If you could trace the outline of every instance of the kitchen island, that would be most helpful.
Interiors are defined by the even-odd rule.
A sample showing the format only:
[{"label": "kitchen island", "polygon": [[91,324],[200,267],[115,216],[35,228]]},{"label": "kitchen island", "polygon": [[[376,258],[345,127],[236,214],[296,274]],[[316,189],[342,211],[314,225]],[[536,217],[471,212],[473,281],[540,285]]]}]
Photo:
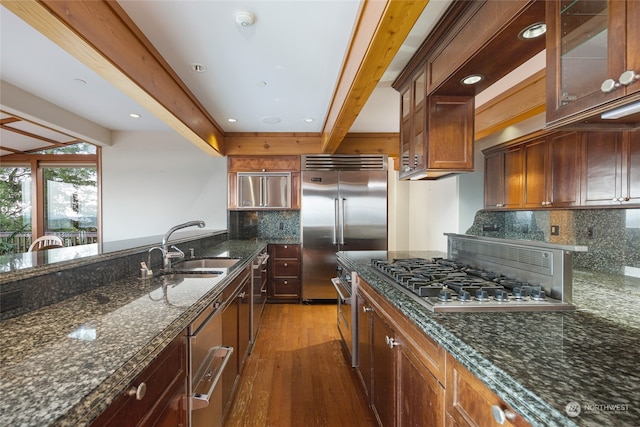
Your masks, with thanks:
[{"label": "kitchen island", "polygon": [[122,393],[131,381],[151,363],[162,350],[178,336],[266,246],[266,242],[253,240],[228,240],[203,250],[197,254],[202,257],[229,257],[242,259],[221,278],[187,278],[180,282],[166,283],[162,275],[143,280],[137,277],[124,279],[11,319],[4,320],[0,326],[0,425],[13,426],[74,426],[87,425],[108,407],[115,398]]},{"label": "kitchen island", "polygon": [[[406,258],[413,257],[431,258],[445,255],[437,252],[392,252],[341,252],[338,257],[343,261],[377,292],[377,296],[388,301],[420,329],[534,426],[640,426],[640,368],[637,363],[640,357],[640,317],[636,302],[640,293],[640,279],[579,271],[574,272],[573,295],[577,310],[568,312],[495,312],[473,313],[433,313],[384,280],[369,267],[372,257]],[[580,405],[579,414],[575,410],[574,402]]]}]

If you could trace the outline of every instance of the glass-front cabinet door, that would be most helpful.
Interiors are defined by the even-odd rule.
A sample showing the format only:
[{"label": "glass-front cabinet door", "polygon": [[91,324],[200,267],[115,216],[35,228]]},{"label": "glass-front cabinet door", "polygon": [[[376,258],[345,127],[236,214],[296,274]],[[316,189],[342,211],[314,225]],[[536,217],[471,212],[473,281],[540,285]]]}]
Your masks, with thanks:
[{"label": "glass-front cabinet door", "polygon": [[411,91],[411,87],[407,87],[401,94],[401,120],[400,139],[401,137],[400,146],[400,161],[401,161],[399,173],[401,178],[407,175],[411,172],[412,161],[411,156]]},{"label": "glass-front cabinet door", "polygon": [[400,178],[404,178],[412,176],[418,172],[423,171],[426,166],[426,146],[427,142],[426,123],[426,70],[424,70],[413,78],[408,86],[401,94],[401,144],[400,149],[401,159]]},{"label": "glass-front cabinet door", "polygon": [[[633,68],[633,51],[637,50],[637,41],[631,40],[627,22],[632,27],[638,25],[633,23],[639,9],[631,4],[635,1],[613,0],[547,0],[547,28],[547,122],[551,123],[570,116],[579,115],[602,104],[623,96],[640,86],[632,75],[630,82],[625,81],[629,76],[628,67]],[[626,86],[634,86],[628,92]],[[640,70],[634,70],[633,76]]]}]

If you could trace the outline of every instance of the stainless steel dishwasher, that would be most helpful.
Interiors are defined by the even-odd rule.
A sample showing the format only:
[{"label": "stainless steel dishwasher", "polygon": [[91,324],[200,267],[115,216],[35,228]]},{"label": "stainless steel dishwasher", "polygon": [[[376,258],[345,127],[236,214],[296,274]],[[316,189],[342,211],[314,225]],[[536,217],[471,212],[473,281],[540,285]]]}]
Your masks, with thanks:
[{"label": "stainless steel dishwasher", "polygon": [[206,309],[189,327],[189,386],[190,396],[189,403],[190,425],[196,427],[202,426],[213,427],[222,426],[223,411],[228,397],[223,386],[223,375],[227,366],[233,365],[235,349],[231,346],[223,345],[223,314],[235,301],[236,287],[230,285],[223,292],[217,301]]}]

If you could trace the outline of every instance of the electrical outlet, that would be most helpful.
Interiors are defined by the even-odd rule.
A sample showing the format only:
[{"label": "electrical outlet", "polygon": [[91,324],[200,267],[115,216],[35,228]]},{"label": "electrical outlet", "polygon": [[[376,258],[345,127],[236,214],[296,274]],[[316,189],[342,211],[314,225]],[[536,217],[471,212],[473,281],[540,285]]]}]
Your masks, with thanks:
[{"label": "electrical outlet", "polygon": [[552,225],[551,228],[550,234],[556,236],[560,234],[560,230],[559,225]]},{"label": "electrical outlet", "polygon": [[594,237],[594,232],[593,227],[587,227],[587,238],[591,239],[592,238]]}]

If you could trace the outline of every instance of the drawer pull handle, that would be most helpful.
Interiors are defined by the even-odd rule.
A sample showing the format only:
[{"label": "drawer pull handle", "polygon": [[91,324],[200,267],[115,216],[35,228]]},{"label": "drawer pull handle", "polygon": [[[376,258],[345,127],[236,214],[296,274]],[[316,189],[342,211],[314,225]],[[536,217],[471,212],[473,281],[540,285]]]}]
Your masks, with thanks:
[{"label": "drawer pull handle", "polygon": [[288,263],[285,263],[283,264],[285,268],[286,267],[288,266]]},{"label": "drawer pull handle", "polygon": [[363,306],[363,313],[372,312],[373,310],[373,308],[369,307]]},{"label": "drawer pull handle", "polygon": [[507,421],[514,421],[516,418],[516,413],[508,409],[504,409],[504,410],[497,405],[492,405],[492,414],[494,419],[498,424],[503,425]]},{"label": "drawer pull handle", "polygon": [[135,396],[136,400],[140,401],[141,400],[143,399],[146,393],[146,383],[143,382],[138,385],[138,387],[132,387],[128,390],[126,394],[129,396]]}]

